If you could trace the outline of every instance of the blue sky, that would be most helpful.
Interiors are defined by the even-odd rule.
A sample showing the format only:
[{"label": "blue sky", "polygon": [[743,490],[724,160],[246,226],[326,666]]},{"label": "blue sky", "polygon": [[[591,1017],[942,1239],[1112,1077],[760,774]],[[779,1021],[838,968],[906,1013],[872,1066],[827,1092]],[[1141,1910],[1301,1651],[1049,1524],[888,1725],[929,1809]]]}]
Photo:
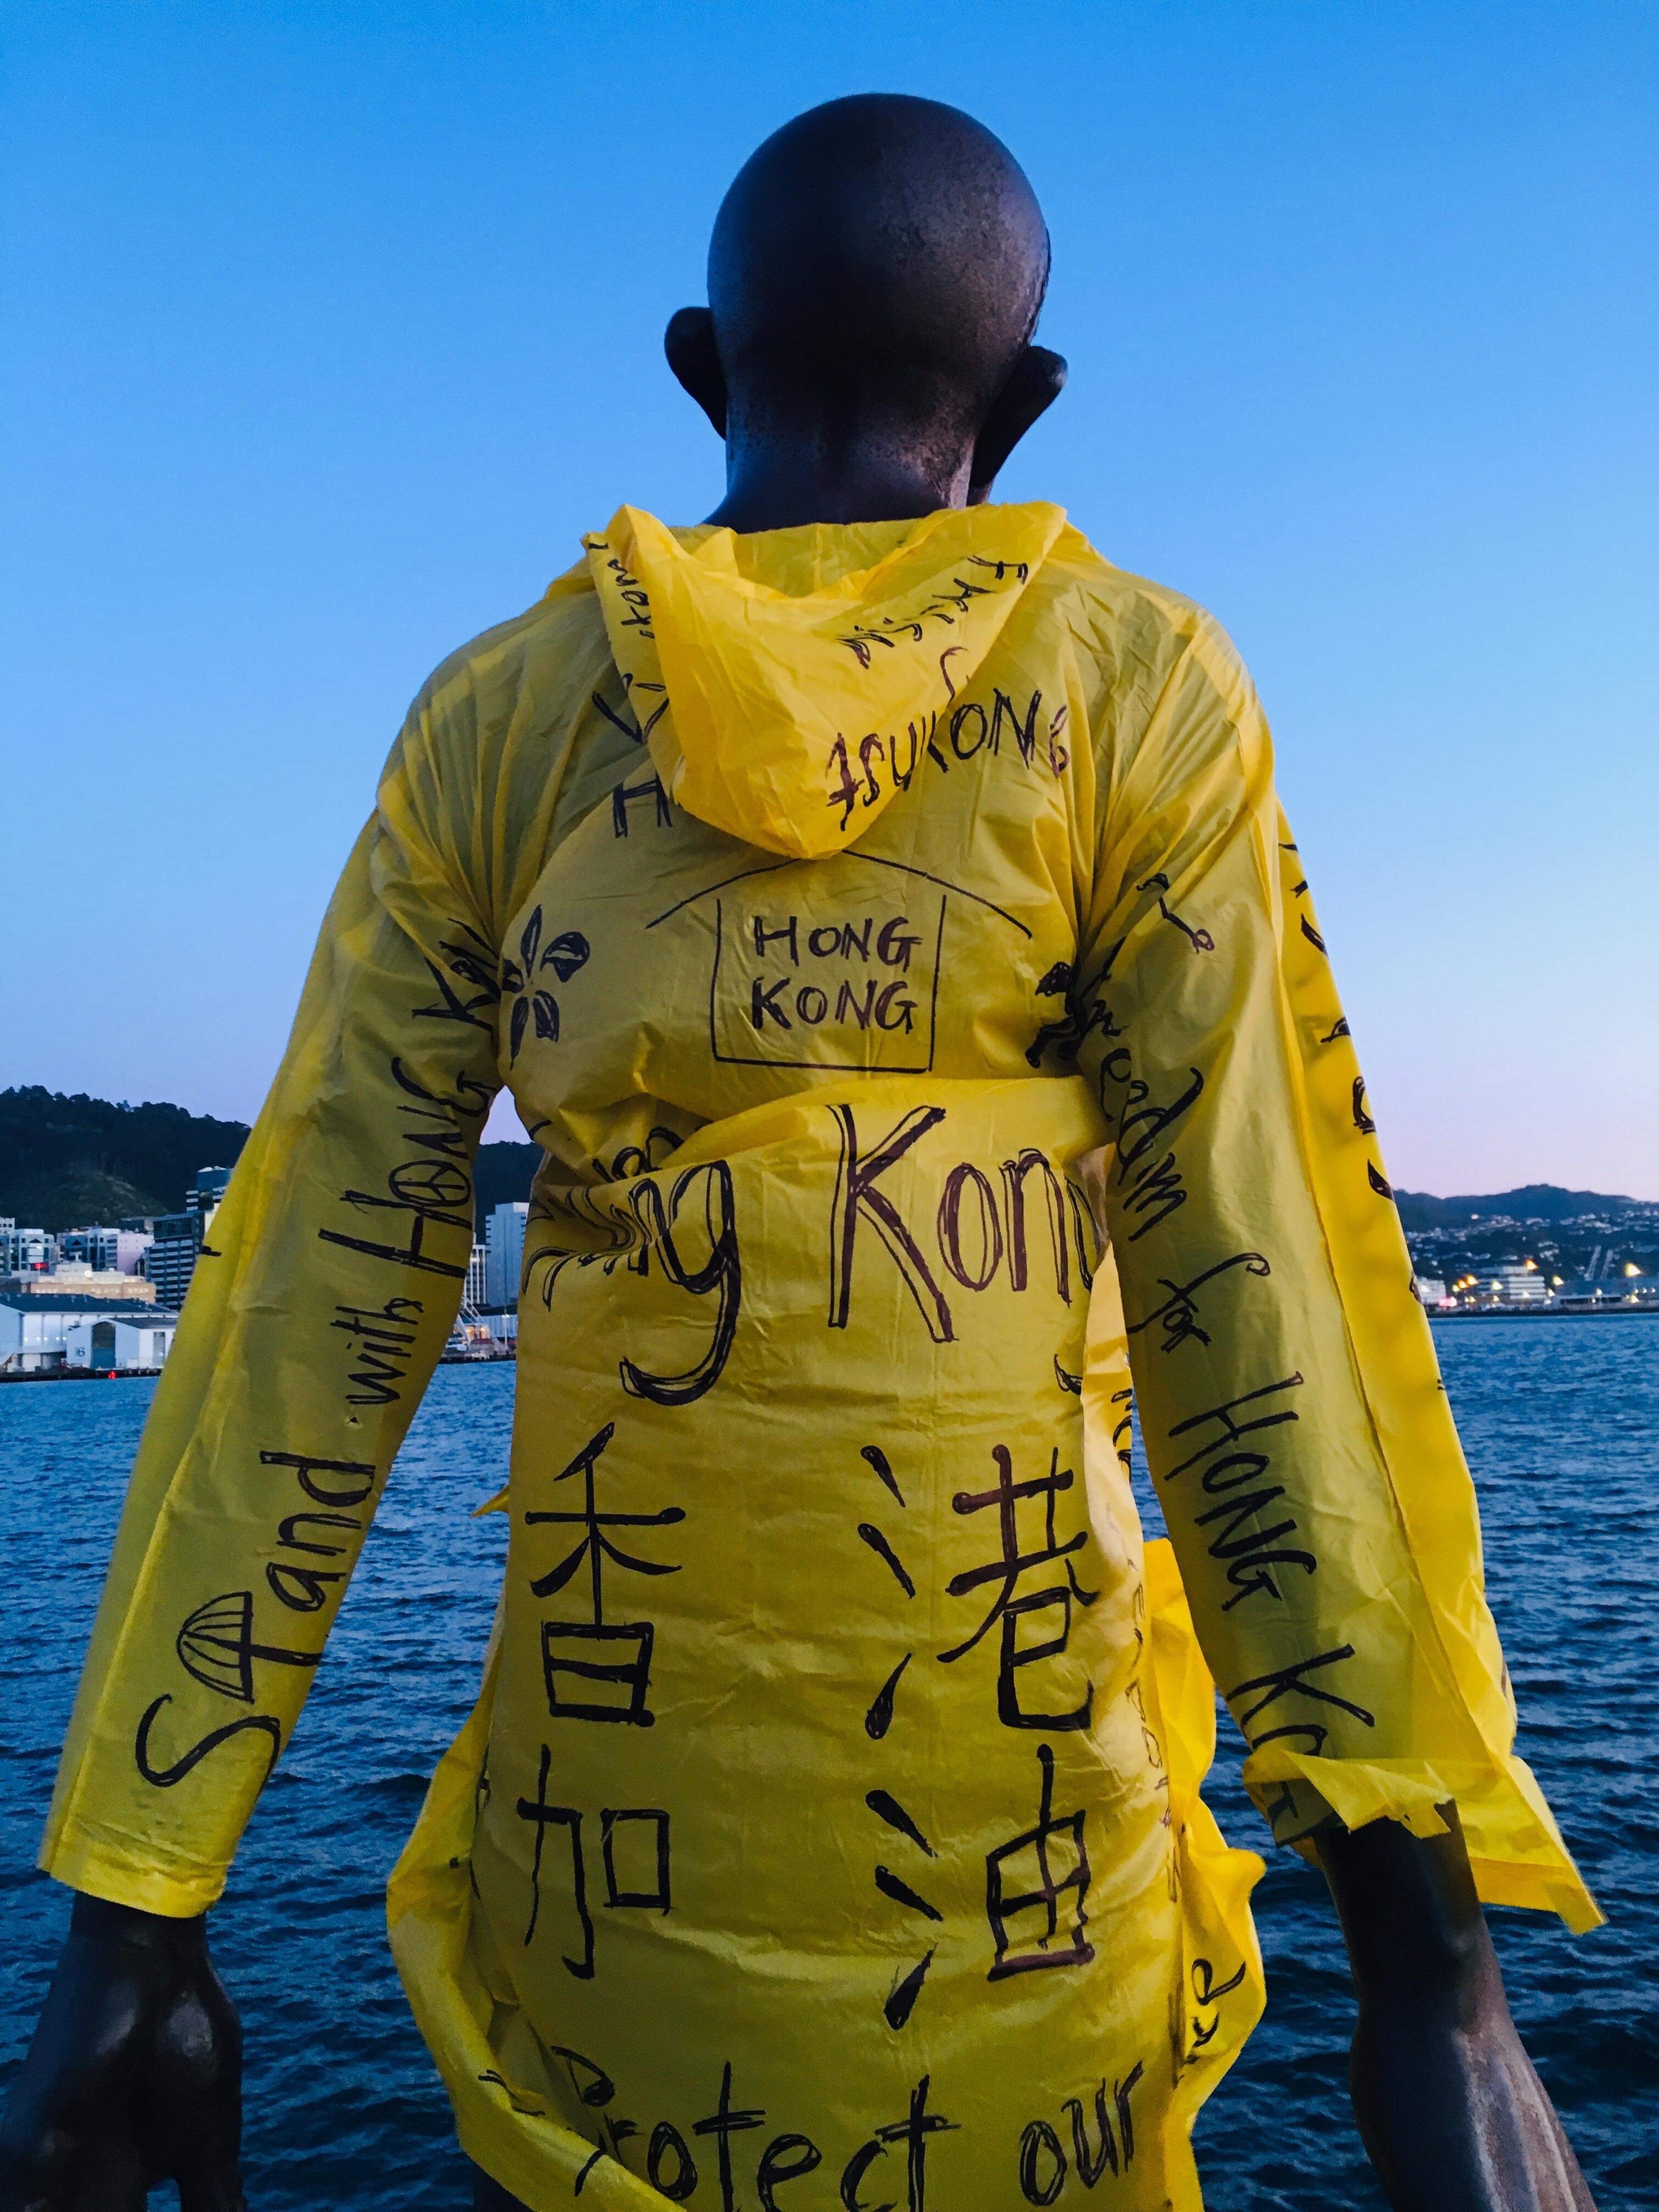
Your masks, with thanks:
[{"label": "blue sky", "polygon": [[0,1079],[252,1117],[278,1057],[318,921],[409,696],[456,642],[531,601],[623,499],[690,521],[720,495],[720,448],[661,362],[665,316],[702,293],[706,234],[725,184],[755,143],[795,110],[853,89],[902,89],[960,103],[998,131],[1029,169],[1050,219],[1055,273],[1041,335],[1072,361],[1070,389],[1004,475],[1005,496],[1058,498],[1110,558],[1198,596],[1230,627],[1256,673],[1396,1182],[1448,1193],[1543,1179],[1659,1197],[1659,715],[1655,706],[1659,12],[1648,4],[73,4],[14,8],[0,52],[0,556],[7,676],[0,692],[8,896]]}]

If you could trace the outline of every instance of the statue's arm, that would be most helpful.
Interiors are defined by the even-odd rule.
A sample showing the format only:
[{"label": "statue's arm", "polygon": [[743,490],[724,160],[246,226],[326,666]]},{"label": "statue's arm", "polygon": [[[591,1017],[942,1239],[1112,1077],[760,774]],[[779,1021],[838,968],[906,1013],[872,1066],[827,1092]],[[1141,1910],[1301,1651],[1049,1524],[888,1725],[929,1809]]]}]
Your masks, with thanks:
[{"label": "statue's arm", "polygon": [[256,1799],[296,1721],[390,1466],[453,1323],[475,1234],[471,1162],[495,1086],[499,975],[486,921],[441,868],[413,799],[401,747],[331,907],[284,1064],[212,1227],[137,1460],[62,1763],[40,1863],[78,1896],[40,2026],[0,2128],[0,2212],[138,2212],[148,2182],[177,2177],[186,2212],[234,2207],[240,2064],[237,2020],[209,1960],[204,1926]]},{"label": "statue's arm", "polygon": [[1146,1459],[1206,1662],[1249,1752],[1243,1780],[1282,1846],[1316,1843],[1347,1930],[1362,2006],[1353,2081],[1361,2124],[1395,2205],[1436,2212],[1548,2212],[1590,2201],[1509,2018],[1461,1835],[1421,1843],[1399,1824],[1442,1796],[1452,1770],[1489,1893],[1557,1910],[1577,1928],[1599,1917],[1530,1778],[1512,1755],[1515,1712],[1483,1587],[1478,1516],[1350,1032],[1301,854],[1273,795],[1270,736],[1248,678],[1218,630],[1188,613],[1146,660],[1152,683],[1111,697],[1097,717],[1097,860],[1067,1010],[1079,1068],[1096,1085],[1115,1144],[1103,1188]]},{"label": "statue's arm", "polygon": [[1593,2200],[1554,2111],[1513,2023],[1454,1808],[1448,1834],[1424,1840],[1390,1820],[1320,1833],[1316,1847],[1343,1927],[1359,2005],[1351,2055],[1350,2081],[1358,2128],[1389,2203],[1398,2212],[1594,2212]]}]

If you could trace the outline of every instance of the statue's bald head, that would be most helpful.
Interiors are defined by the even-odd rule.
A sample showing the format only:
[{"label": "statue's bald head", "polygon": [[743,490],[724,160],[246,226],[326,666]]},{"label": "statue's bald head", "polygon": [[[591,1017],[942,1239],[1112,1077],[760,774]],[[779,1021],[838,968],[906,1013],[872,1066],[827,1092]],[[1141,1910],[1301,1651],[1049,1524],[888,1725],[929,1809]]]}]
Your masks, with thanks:
[{"label": "statue's bald head", "polygon": [[739,171],[716,216],[708,260],[709,309],[684,309],[670,322],[667,349],[673,369],[724,434],[768,440],[799,434],[830,447],[872,440],[898,449],[942,486],[982,437],[992,450],[974,478],[986,480],[1064,380],[1064,362],[1029,345],[1046,288],[1049,255],[1047,229],[1032,188],[1012,155],[990,131],[957,108],[905,95],[866,94],[835,100],[796,118],[767,139]]},{"label": "statue's bald head", "polygon": [[1048,282],[1048,233],[1033,191],[1012,155],[990,131],[959,110],[920,98],[873,94],[838,100],[797,117],[765,142],[739,171],[718,213],[711,244],[708,277],[716,338],[730,388],[769,411],[799,402],[917,420],[961,409],[985,411],[1030,337]]}]

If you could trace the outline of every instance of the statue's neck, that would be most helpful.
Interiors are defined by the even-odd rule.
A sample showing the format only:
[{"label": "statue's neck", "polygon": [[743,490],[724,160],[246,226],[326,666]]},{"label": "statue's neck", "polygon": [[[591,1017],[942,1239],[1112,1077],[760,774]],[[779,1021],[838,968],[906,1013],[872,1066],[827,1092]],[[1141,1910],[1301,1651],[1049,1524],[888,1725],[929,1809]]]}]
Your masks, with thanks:
[{"label": "statue's neck", "polygon": [[732,439],[729,433],[726,495],[707,520],[743,533],[819,523],[854,523],[911,519],[967,503],[972,447],[946,459],[918,447],[886,439],[783,437]]}]

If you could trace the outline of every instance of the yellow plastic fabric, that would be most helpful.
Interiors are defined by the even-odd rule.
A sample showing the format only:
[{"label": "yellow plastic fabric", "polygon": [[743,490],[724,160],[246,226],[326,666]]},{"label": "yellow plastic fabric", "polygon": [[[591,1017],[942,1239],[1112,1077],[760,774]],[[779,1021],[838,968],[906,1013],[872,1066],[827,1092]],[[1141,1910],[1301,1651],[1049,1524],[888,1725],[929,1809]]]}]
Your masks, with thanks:
[{"label": "yellow plastic fabric", "polygon": [[[506,1586],[478,1707],[441,1769],[390,1889],[393,1948],[472,2155],[533,2208],[671,2201],[796,2209],[1080,2202],[1196,2207],[1190,2121],[1261,2007],[1247,1893],[1260,1862],[1224,1844],[1198,1793],[1213,1744],[1212,1673],[1253,1749],[1247,1776],[1279,1840],[1389,1814],[1425,1830],[1456,1799],[1484,1895],[1596,1917],[1513,1740],[1469,1488],[1255,698],[1225,641],[1198,609],[1104,563],[1053,509],[985,509],[916,525],[672,534],[627,509],[544,600],[441,668],[412,713],[326,924],[286,1061],[215,1225],[146,1433],[60,1775],[42,1863],[76,1887],[170,1913],[211,1903],[274,1753],[293,1728],[374,1500],[454,1311],[471,1233],[469,1158],[500,1082],[545,1151],[526,1243]],[[1131,1372],[1170,1545],[1143,1546],[1125,1471]],[[948,601],[939,580],[1000,572],[998,591]]]},{"label": "yellow plastic fabric", "polygon": [[795,858],[821,858],[859,839],[901,787],[895,776],[868,773],[869,758],[897,759],[902,739],[914,753],[923,724],[965,692],[1025,586],[1066,523],[1062,510],[1048,503],[935,514],[911,528],[871,564],[844,571],[835,548],[805,576],[776,586],[747,567],[730,532],[698,533],[690,545],[650,516],[624,505],[603,536],[584,541],[618,666],[670,798],[709,824]]}]

